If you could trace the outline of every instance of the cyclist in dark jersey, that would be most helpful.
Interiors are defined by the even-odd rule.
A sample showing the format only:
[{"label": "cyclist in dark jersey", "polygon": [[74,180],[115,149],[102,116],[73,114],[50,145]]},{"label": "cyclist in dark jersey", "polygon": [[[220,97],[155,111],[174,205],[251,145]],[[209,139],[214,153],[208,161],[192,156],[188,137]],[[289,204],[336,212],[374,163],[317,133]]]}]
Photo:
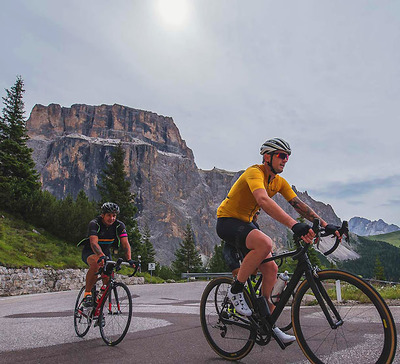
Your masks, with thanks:
[{"label": "cyclist in dark jersey", "polygon": [[[92,303],[91,291],[97,279],[96,273],[104,264],[104,260],[111,259],[111,248],[116,241],[118,245],[122,244],[126,259],[134,267],[134,262],[131,258],[131,248],[128,239],[128,237],[124,223],[116,219],[117,215],[120,211],[117,204],[110,202],[105,202],[101,208],[101,215],[89,222],[88,237],[82,240],[78,245],[85,244],[82,253],[82,259],[89,267],[86,277],[86,284],[83,304],[89,307]],[[104,285],[108,283],[108,277],[102,277]]]}]

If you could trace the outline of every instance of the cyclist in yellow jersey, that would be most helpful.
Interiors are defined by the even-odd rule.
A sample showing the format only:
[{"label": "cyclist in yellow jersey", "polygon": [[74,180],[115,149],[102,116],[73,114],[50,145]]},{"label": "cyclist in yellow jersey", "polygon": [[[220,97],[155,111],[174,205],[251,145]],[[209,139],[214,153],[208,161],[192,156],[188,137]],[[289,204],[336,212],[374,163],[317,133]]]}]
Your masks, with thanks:
[{"label": "cyclist in yellow jersey", "polygon": [[[228,296],[234,305],[237,312],[246,316],[251,316],[252,312],[244,299],[243,292],[244,284],[251,273],[257,268],[263,273],[262,294],[268,299],[276,281],[278,268],[275,262],[261,263],[266,257],[271,256],[273,243],[271,238],[257,228],[252,222],[254,214],[261,208],[269,215],[292,230],[296,235],[301,236],[306,243],[312,243],[315,235],[310,226],[304,223],[299,223],[284,211],[271,197],[280,192],[286,200],[293,206],[298,213],[309,221],[318,218],[322,227],[330,234],[335,233],[340,236],[336,226],[328,224],[305,203],[299,199],[286,180],[278,175],[283,171],[291,153],[291,149],[288,143],[280,138],[274,138],[266,141],[260,148],[260,153],[263,157],[261,165],[253,165],[246,170],[233,185],[228,194],[217,210],[217,234],[227,243],[233,245],[242,252],[245,257],[239,270],[237,277],[228,292]],[[275,333],[286,343],[294,341],[296,337],[282,333],[278,328],[274,328]],[[269,303],[271,312],[275,307]]]}]

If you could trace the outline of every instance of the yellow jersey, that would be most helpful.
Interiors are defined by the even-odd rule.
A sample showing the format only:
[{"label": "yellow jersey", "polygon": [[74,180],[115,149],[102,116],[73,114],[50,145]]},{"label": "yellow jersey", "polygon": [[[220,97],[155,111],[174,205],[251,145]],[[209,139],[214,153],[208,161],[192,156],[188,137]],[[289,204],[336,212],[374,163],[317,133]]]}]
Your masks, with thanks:
[{"label": "yellow jersey", "polygon": [[253,191],[262,188],[266,190],[269,197],[273,197],[278,191],[288,201],[297,196],[286,180],[278,175],[268,184],[268,176],[266,176],[263,169],[263,165],[253,165],[245,170],[245,171],[238,179],[231,188],[227,196],[220,205],[217,211],[217,217],[230,217],[239,219],[246,222],[251,222],[255,213],[259,210],[260,207],[254,198]]}]

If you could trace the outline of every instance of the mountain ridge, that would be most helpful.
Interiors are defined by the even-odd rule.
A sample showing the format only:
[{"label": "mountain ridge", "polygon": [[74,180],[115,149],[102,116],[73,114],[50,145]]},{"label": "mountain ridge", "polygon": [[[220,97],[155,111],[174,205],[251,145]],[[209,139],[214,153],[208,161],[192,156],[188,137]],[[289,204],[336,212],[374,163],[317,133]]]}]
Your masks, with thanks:
[{"label": "mountain ridge", "polygon": [[[35,105],[27,122],[27,128],[30,139],[27,144],[33,149],[33,158],[40,176],[43,188],[49,191],[58,198],[63,198],[70,193],[74,198],[81,189],[91,198],[97,199],[99,195],[96,186],[99,181],[99,177],[113,150],[120,143],[125,151],[124,167],[131,184],[131,191],[135,193],[138,210],[137,220],[140,229],[147,225],[150,229],[152,242],[156,250],[156,259],[163,264],[169,264],[174,258],[174,252],[182,240],[187,222],[192,225],[196,243],[203,254],[210,257],[219,239],[215,231],[217,207],[226,196],[231,186],[243,171],[234,172],[216,168],[205,170],[197,168],[192,150],[187,146],[172,118],[116,104],[95,106],[76,104],[68,108],[53,103],[47,106]],[[273,237],[278,248],[286,248],[288,229],[263,213],[259,219],[261,228]],[[331,206],[319,201],[315,201],[307,192],[300,192],[294,187],[297,194],[319,214],[331,223],[340,225],[340,221]],[[282,208],[294,218],[298,217],[297,212],[278,194],[274,199]]]},{"label": "mountain ridge", "polygon": [[354,233],[358,235],[363,236],[377,235],[384,234],[400,230],[399,226],[392,224],[388,224],[381,219],[372,221],[368,219],[361,217],[352,217],[349,221],[349,230]]}]

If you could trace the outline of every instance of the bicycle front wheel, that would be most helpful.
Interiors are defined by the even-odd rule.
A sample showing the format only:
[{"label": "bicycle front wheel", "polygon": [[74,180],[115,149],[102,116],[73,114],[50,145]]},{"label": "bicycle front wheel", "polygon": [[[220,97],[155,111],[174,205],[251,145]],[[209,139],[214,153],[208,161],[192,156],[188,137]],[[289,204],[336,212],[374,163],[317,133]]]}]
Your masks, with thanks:
[{"label": "bicycle front wheel", "polygon": [[74,326],[77,336],[81,337],[85,336],[89,330],[92,322],[92,313],[93,307],[86,307],[82,306],[82,301],[84,296],[85,288],[86,287],[82,287],[79,293],[75,304],[74,313]]},{"label": "bicycle front wheel", "polygon": [[112,284],[105,300],[103,301],[98,320],[102,338],[107,345],[114,346],[121,342],[125,336],[129,328],[132,314],[132,298],[128,287],[122,283],[118,282],[113,284]]},{"label": "bicycle front wheel", "polygon": [[[239,360],[246,356],[254,346],[256,333],[252,330],[248,318],[237,314],[230,301],[227,297],[227,291],[232,283],[232,279],[225,277],[221,277],[213,280],[208,284],[203,293],[200,305],[200,319],[203,332],[209,344],[214,351],[223,358],[229,360]],[[250,300],[247,291],[245,289],[244,294],[248,303]]]},{"label": "bicycle front wheel", "polygon": [[394,321],[388,306],[374,288],[359,277],[343,271],[328,270],[318,272],[318,277],[314,278],[324,299],[328,310],[327,314],[332,318],[332,326],[329,322],[307,280],[303,281],[297,291],[292,308],[292,319],[294,331],[300,347],[311,363],[392,363],[396,349],[396,331]]}]

